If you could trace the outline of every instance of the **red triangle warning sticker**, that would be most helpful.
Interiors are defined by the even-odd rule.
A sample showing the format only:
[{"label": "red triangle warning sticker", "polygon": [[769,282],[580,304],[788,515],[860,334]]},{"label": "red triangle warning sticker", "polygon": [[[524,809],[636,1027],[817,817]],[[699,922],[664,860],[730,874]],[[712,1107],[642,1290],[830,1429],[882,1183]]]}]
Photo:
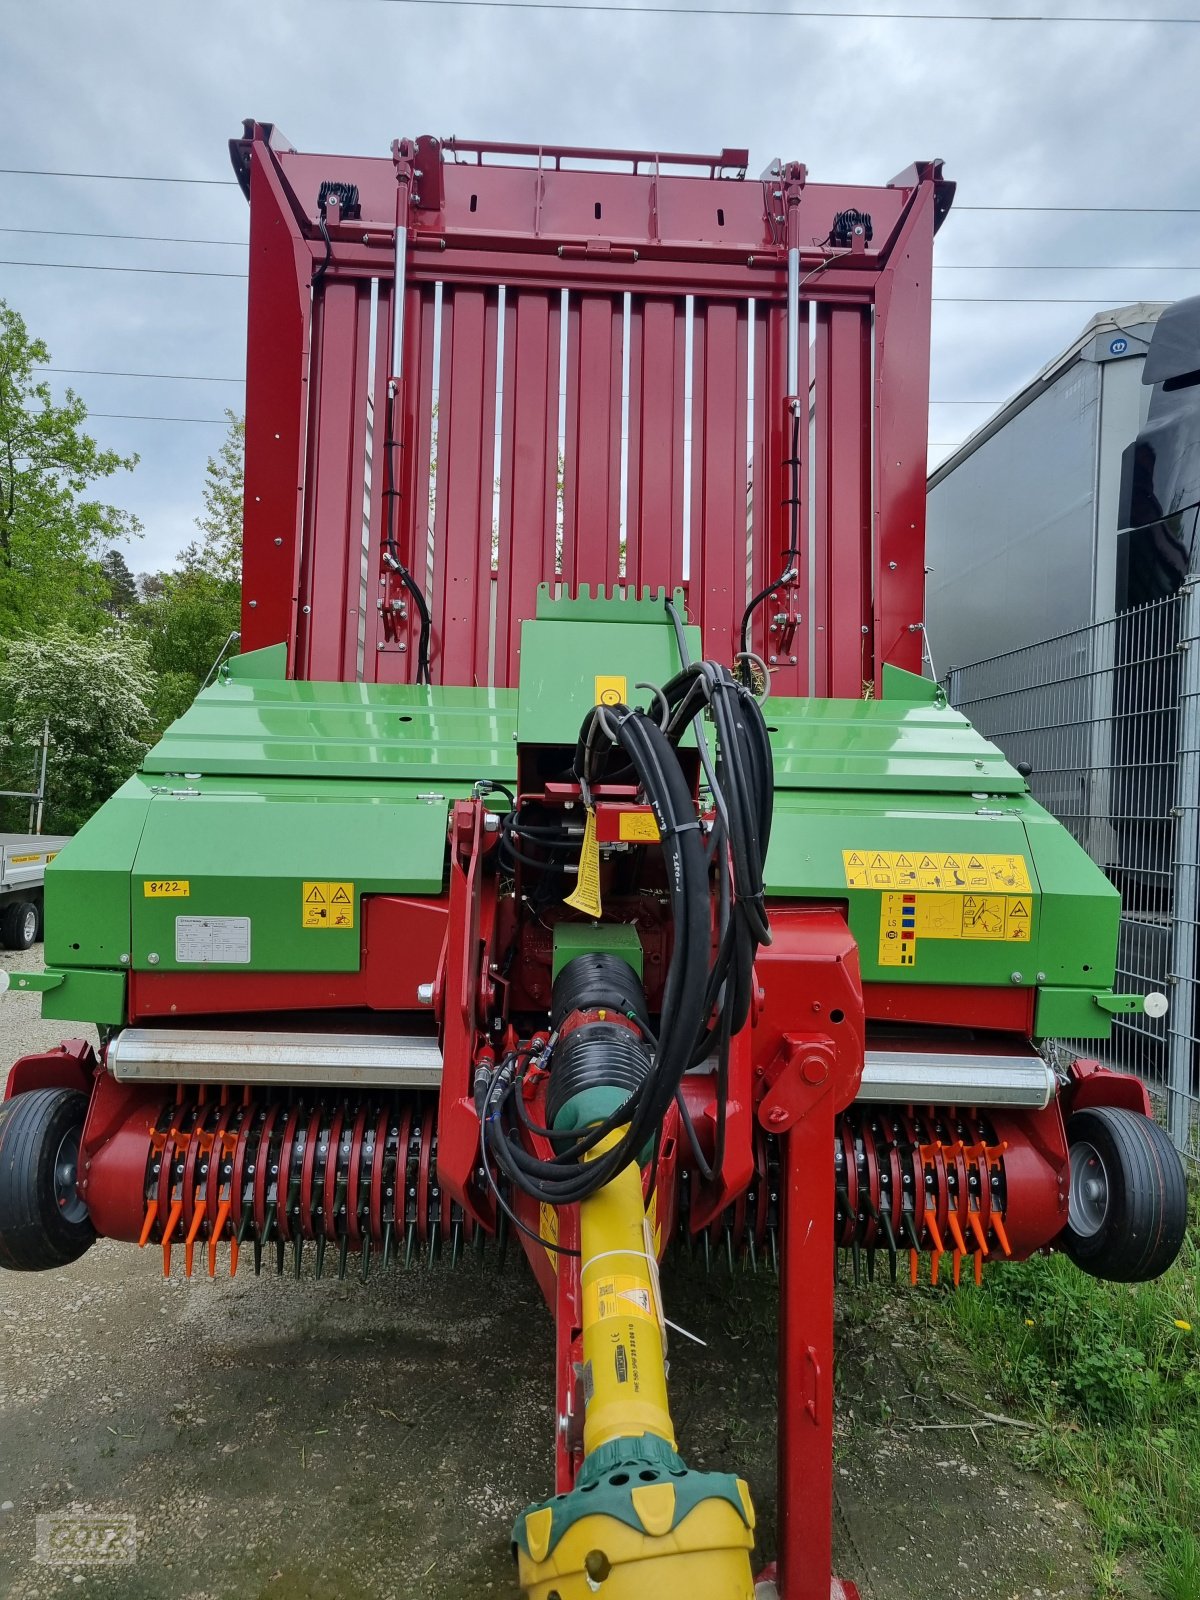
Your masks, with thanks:
[{"label": "red triangle warning sticker", "polygon": [[338,885],[335,889],[331,897],[331,903],[335,905],[342,904],[348,904],[350,901],[350,897],[344,885]]}]

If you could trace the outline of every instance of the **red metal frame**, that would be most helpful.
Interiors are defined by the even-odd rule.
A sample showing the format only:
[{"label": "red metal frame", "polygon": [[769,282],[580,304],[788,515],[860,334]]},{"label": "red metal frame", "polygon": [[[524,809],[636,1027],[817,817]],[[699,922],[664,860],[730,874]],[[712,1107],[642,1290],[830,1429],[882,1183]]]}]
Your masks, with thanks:
[{"label": "red metal frame", "polygon": [[[813,185],[797,162],[749,181],[739,151],[697,156],[418,140],[397,142],[390,160],[296,153],[269,125],[250,123],[231,153],[251,206],[243,647],[287,641],[292,676],[412,681],[418,621],[401,581],[383,558],[388,397],[396,391],[396,548],[431,604],[434,682],[514,684],[518,622],[532,614],[537,583],[684,585],[708,655],[730,660],[748,596],[779,575],[788,538],[787,277],[789,248],[798,252],[801,280],[797,334],[803,554],[799,579],[754,615],[751,646],[773,662],[777,692],[860,695],[884,662],[920,669],[929,295],[933,235],[953,196],[937,162],[917,164],[885,187]],[[358,185],[361,216],[330,215],[330,260],[316,218],[317,189],[327,178]],[[402,373],[392,372],[398,229],[404,233]],[[851,209],[870,214],[874,238],[831,245],[836,216]],[[627,496],[622,509],[622,373],[628,362]],[[559,463],[559,363],[565,354],[565,429]],[[814,441],[814,502],[809,506],[809,433]],[[810,372],[809,308],[815,318],[814,363]]]}]

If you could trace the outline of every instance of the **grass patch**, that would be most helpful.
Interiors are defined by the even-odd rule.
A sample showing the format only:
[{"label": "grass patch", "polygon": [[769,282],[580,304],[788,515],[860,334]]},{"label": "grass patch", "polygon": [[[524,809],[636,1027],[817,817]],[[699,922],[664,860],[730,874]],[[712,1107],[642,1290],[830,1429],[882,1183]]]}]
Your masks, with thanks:
[{"label": "grass patch", "polygon": [[1160,1281],[1140,1285],[1102,1284],[1079,1271],[1065,1256],[1038,1257],[1015,1268],[997,1267],[985,1273],[983,1286],[922,1295],[930,1320],[950,1330],[977,1363],[991,1392],[1016,1414],[1040,1424],[1017,1443],[1022,1463],[1064,1482],[1092,1516],[1101,1537],[1094,1576],[1100,1593],[1116,1593],[1118,1561],[1124,1552],[1137,1551],[1163,1600],[1200,1600],[1200,1195],[1194,1190],[1189,1231],[1177,1263]]}]

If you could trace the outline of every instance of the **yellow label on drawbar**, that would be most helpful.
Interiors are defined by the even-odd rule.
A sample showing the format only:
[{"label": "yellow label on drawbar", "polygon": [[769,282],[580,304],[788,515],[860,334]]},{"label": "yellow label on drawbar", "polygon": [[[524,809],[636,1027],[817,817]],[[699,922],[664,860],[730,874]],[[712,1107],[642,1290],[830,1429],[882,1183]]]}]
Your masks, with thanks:
[{"label": "yellow label on drawbar", "polygon": [[144,896],[148,898],[181,897],[190,897],[190,880],[177,880],[159,879],[157,880],[145,880],[143,886]]},{"label": "yellow label on drawbar", "polygon": [[975,891],[998,893],[1031,893],[1032,887],[1025,858],[1019,854],[978,854],[971,852],[876,851],[863,849],[842,851],[846,883],[850,888],[964,892]]},{"label": "yellow label on drawbar", "polygon": [[602,911],[600,888],[600,860],[594,809],[588,808],[579,862],[576,888],[563,902],[569,906],[595,918],[601,917]]},{"label": "yellow label on drawbar", "polygon": [[628,690],[626,675],[595,675],[594,682],[595,703],[608,708],[627,703]]},{"label": "yellow label on drawbar", "polygon": [[[539,1232],[543,1242],[553,1247],[557,1247],[559,1236],[559,1228],[557,1208],[543,1200],[540,1205],[539,1218]],[[558,1257],[556,1248],[551,1248],[546,1251],[550,1267],[556,1275],[558,1271]]]},{"label": "yellow label on drawbar", "polygon": [[634,1276],[618,1274],[600,1276],[583,1287],[583,1313],[585,1324],[612,1318],[639,1318],[653,1322],[657,1320],[651,1290],[643,1280]]},{"label": "yellow label on drawbar", "polygon": [[1031,942],[1032,900],[1028,895],[990,895],[886,892],[882,893],[878,965],[890,967],[911,967],[916,965],[918,944],[920,939]]},{"label": "yellow label on drawbar", "polygon": [[354,882],[304,881],[302,887],[301,924],[303,928],[353,930],[355,923]]},{"label": "yellow label on drawbar", "polygon": [[651,812],[626,811],[618,814],[618,832],[620,841],[643,842],[654,842],[659,840],[660,833],[655,816]]}]

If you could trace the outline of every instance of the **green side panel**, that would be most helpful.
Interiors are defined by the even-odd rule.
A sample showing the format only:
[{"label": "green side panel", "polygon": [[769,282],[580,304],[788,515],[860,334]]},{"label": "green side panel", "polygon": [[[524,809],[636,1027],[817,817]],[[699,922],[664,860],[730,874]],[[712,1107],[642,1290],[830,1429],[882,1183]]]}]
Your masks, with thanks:
[{"label": "green side panel", "polygon": [[887,701],[905,701],[943,706],[947,704],[945,693],[939,684],[932,680],[885,663],[882,672],[882,698]]},{"label": "green side panel", "polygon": [[769,698],[763,707],[774,753],[776,791],[791,789],[869,790],[913,794],[950,794],[1023,795],[1028,790],[1025,781],[1008,763],[997,747],[980,736],[965,717],[945,704],[926,697],[922,700],[809,700]]},{"label": "green side panel", "polygon": [[1035,1009],[1035,1036],[1040,1039],[1051,1038],[1071,1038],[1108,1039],[1111,1034],[1111,1017],[1096,1001],[1092,994],[1086,990],[1051,987],[1039,988]]},{"label": "green side panel", "polygon": [[225,676],[239,680],[254,679],[285,679],[287,667],[287,646],[283,642],[231,657],[221,668]]},{"label": "green side panel", "polygon": [[515,693],[507,690],[231,678],[202,691],[190,709],[170,727],[143,761],[143,772],[181,777],[187,774],[302,777],[310,784],[327,778],[404,779],[431,785],[488,778],[510,780],[515,773]]},{"label": "green side panel", "polygon": [[605,923],[582,924],[560,922],[555,924],[553,954],[552,981],[556,981],[561,970],[573,959],[581,954],[600,953],[612,954],[626,961],[641,979],[643,975],[643,948],[636,928],[629,924]]},{"label": "green side panel", "polygon": [[[468,784],[422,798],[416,785],[325,781],[315,785],[284,779],[248,780],[200,778],[176,793],[158,793],[151,804],[134,864],[132,886],[132,956],[135,969],[196,970],[196,961],[178,960],[176,951],[187,946],[191,919],[234,918],[250,921],[238,934],[249,945],[248,960],[204,962],[206,969],[335,972],[359,969],[364,892],[438,893],[442,890],[449,801],[470,794]],[[331,918],[315,925],[305,922],[306,883],[344,885],[354,911],[341,928]],[[186,885],[186,893],[163,896],[146,893],[146,884]]]},{"label": "green side panel", "polygon": [[[597,703],[597,678],[623,677],[627,704],[647,704],[648,692],[635,687],[640,682],[662,685],[679,672],[682,666],[674,631],[660,601],[604,599],[602,592],[598,599],[558,600],[540,596],[537,619],[522,624],[520,683],[516,732],[520,744],[528,746],[562,745],[573,749],[585,717]],[[684,628],[688,650],[696,660],[702,653],[698,628]]]},{"label": "green side panel", "polygon": [[138,775],[124,784],[62,849],[45,874],[45,960],[52,968],[119,968],[130,950],[129,877],[153,796],[149,785]]},{"label": "green side panel", "polygon": [[[1113,986],[1121,906],[1119,893],[1062,824],[1031,799],[1023,806],[1023,816],[1033,860],[1041,887],[1042,931],[1038,964],[1049,986],[1079,986],[1091,994]],[[1090,1027],[1069,1029],[1070,1034],[1109,1038],[1109,1017],[1093,1005]]]},{"label": "green side panel", "polygon": [[[576,595],[553,595],[550,584],[542,583],[537,588],[535,615],[537,620],[596,621],[607,623],[617,620],[624,622],[674,626],[665,610],[666,591],[663,587],[620,590],[615,587],[610,597],[604,585],[598,585],[593,596],[589,584],[581,584]],[[681,618],[686,616],[686,597],[682,589],[674,589],[670,597]],[[697,637],[699,630],[691,630]],[[693,647],[689,637],[689,650]]]},{"label": "green side panel", "polygon": [[71,969],[63,973],[63,982],[42,993],[42,1019],[64,1021],[89,1021],[99,1025],[121,1026],[126,1020],[126,972]]},{"label": "green side panel", "polygon": [[[1082,1000],[1071,1035],[1107,1038],[1110,1021],[1090,997],[1113,983],[1120,897],[1071,836],[1028,796],[1006,799],[898,794],[888,801],[867,793],[822,794],[778,793],[765,877],[770,897],[833,899],[847,903],[850,927],[859,945],[863,976],[867,981],[1031,987],[1047,981],[1064,995],[1075,989]],[[847,887],[844,851],[903,852],[917,860],[922,854],[1018,856],[1025,861],[1031,883],[1029,940],[920,938],[914,967],[905,969],[880,963],[880,931],[884,891]],[[967,892],[950,884],[950,894]]]}]

